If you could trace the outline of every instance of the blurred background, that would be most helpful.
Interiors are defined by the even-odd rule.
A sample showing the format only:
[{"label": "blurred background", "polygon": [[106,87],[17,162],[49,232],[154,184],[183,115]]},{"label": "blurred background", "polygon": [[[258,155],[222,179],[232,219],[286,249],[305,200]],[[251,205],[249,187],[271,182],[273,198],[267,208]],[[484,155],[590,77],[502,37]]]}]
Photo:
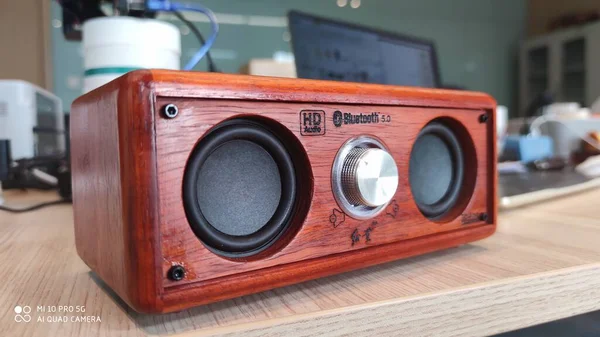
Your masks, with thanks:
[{"label": "blurred background", "polygon": [[[447,1],[427,0],[421,1],[397,0],[310,0],[300,1],[282,0],[228,1],[207,0],[198,2],[215,12],[220,26],[219,36],[211,50],[215,62],[222,72],[236,73],[252,59],[263,59],[291,52],[290,39],[286,15],[292,9],[384,30],[432,40],[437,50],[441,80],[444,84],[489,93],[502,105],[507,107],[510,117],[525,116],[528,104],[541,92],[552,89],[562,99],[590,106],[600,92],[600,84],[583,76],[586,52],[591,42],[583,36],[572,36],[560,46],[553,46],[552,40],[560,39],[561,34],[574,34],[567,32],[597,14],[600,2],[593,0],[560,1],[526,0],[465,0]],[[22,79],[52,91],[62,99],[64,108],[68,111],[72,101],[81,94],[83,83],[83,50],[81,41],[68,41],[63,34],[63,17],[61,7],[57,1],[2,1],[0,40],[5,48],[0,61],[0,78]],[[198,47],[198,42],[188,27],[171,14],[160,14],[158,18],[174,24],[180,29],[182,65],[194,54]],[[204,32],[210,31],[209,22],[200,14],[192,13],[186,16]],[[204,71],[207,67],[205,58],[194,69]],[[596,86],[597,92],[589,92],[589,86]],[[519,59],[523,63],[519,72]]]},{"label": "blurred background", "polygon": [[[463,0],[449,1],[427,0],[421,1],[399,0],[307,0],[303,1],[281,0],[227,0],[195,1],[215,12],[220,26],[219,36],[211,50],[215,62],[223,72],[236,73],[253,58],[272,58],[274,54],[281,52],[290,53],[291,49],[286,14],[292,9],[385,30],[433,40],[436,45],[442,82],[470,89],[487,92],[512,110],[518,106],[518,57],[519,43],[528,36],[545,33],[548,21],[563,8],[579,9],[572,2],[554,1],[554,12],[540,16],[539,9],[549,6],[543,1],[507,0]],[[74,99],[81,94],[83,83],[83,54],[81,42],[67,41],[63,35],[61,6],[55,1],[22,0],[2,2],[0,40],[3,46],[11,46],[10,51],[6,50],[1,55],[0,78],[19,78],[51,90],[62,99],[67,110]],[[174,24],[180,29],[182,46],[182,65],[198,48],[198,42],[188,28],[172,15],[158,15],[162,19]],[[210,30],[209,25],[201,14],[185,14],[206,35]],[[195,70],[207,70],[206,59],[196,65]],[[586,1],[580,1],[583,9]],[[596,1],[587,1],[590,6]]]}]

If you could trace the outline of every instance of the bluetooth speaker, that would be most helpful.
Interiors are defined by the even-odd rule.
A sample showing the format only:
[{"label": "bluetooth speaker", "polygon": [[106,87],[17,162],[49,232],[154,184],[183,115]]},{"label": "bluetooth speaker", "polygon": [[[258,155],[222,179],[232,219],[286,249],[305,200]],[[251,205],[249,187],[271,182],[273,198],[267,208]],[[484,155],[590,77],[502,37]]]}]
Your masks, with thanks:
[{"label": "bluetooth speaker", "polygon": [[75,233],[77,252],[86,264],[133,309],[142,312],[170,312],[468,243],[491,235],[496,228],[495,101],[483,93],[309,80],[153,70],[139,70],[123,76],[75,100],[71,110],[71,136]]}]

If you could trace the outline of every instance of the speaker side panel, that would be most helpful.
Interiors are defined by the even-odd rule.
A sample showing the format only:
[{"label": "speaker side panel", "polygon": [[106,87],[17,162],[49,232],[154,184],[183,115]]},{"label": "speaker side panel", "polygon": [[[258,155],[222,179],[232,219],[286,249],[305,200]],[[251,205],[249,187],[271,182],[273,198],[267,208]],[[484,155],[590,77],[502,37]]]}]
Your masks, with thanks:
[{"label": "speaker side panel", "polygon": [[[165,289],[165,306],[175,308],[182,292],[198,294],[198,298],[192,299],[197,304],[240,295],[235,293],[246,288],[240,282],[240,277],[249,287],[244,294],[340,272],[472,241],[489,235],[495,230],[494,217],[484,217],[493,209],[494,179],[491,123],[480,123],[480,115],[493,112],[477,109],[453,109],[331,104],[287,103],[232,100],[213,100],[157,97],[156,109],[170,103],[179,106],[179,115],[173,119],[156,118],[156,140],[160,217],[160,245],[162,249],[162,284]],[[256,259],[227,259],[208,250],[193,233],[187,221],[182,202],[182,182],[185,166],[192,150],[207,131],[225,120],[238,117],[260,117],[280,123],[292,133],[303,146],[309,159],[314,181],[314,191],[307,217],[286,245],[279,246]],[[464,126],[474,146],[476,157],[467,159],[466,165],[477,166],[476,175],[473,179],[474,191],[453,219],[441,222],[428,220],[414,204],[408,183],[409,162],[411,146],[421,129],[431,121],[438,118],[448,118]],[[369,220],[357,220],[341,214],[331,191],[331,167],[337,151],[346,140],[359,135],[372,135],[384,143],[396,161],[400,177],[399,186],[393,202],[378,216]],[[333,118],[337,111],[353,115],[378,113],[377,123],[353,124],[341,124]],[[302,111],[310,111],[323,115],[323,126],[321,130],[304,128]],[[186,267],[186,278],[176,282],[167,278],[167,272],[174,264]],[[227,289],[226,284],[238,284],[224,293],[208,291],[212,286]],[[338,218],[332,222],[332,215]]]},{"label": "speaker side panel", "polygon": [[77,252],[81,259],[117,293],[131,304],[128,286],[127,260],[129,259],[126,249],[126,239],[123,234],[126,225],[121,217],[123,205],[121,193],[121,170],[119,158],[118,116],[117,109],[119,90],[118,85],[112,84],[75,100],[71,108],[71,122],[70,126],[73,209],[75,241]]},{"label": "speaker side panel", "polygon": [[156,166],[153,103],[153,95],[147,83],[151,81],[150,71],[139,71],[128,74],[77,99],[73,104],[71,130],[75,240],[78,253],[84,262],[130,306],[139,312],[161,312],[162,274],[157,270],[160,253],[158,219],[158,192]]}]

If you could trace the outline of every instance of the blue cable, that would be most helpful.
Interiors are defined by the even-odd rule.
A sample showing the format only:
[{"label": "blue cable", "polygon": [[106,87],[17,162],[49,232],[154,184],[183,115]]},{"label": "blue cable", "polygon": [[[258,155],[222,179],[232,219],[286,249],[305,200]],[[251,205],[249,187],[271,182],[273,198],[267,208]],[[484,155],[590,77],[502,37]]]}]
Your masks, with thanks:
[{"label": "blue cable", "polygon": [[214,43],[217,37],[219,29],[216,17],[213,12],[209,9],[200,5],[196,4],[182,3],[172,2],[168,0],[147,0],[146,5],[149,10],[160,11],[165,11],[169,12],[182,10],[183,11],[193,11],[200,12],[207,16],[210,22],[212,30],[212,34],[207,38],[206,42],[192,57],[185,66],[183,70],[192,70],[202,58],[203,58]]}]

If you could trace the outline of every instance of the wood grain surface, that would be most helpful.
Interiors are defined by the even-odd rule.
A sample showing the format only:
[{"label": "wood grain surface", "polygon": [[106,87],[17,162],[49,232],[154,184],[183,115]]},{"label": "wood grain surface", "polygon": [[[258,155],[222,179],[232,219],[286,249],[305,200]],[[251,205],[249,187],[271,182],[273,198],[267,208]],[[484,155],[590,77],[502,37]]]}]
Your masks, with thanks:
[{"label": "wood grain surface", "polygon": [[72,165],[75,232],[77,251],[84,262],[128,304],[140,311],[151,311],[162,306],[158,288],[163,276],[156,271],[159,259],[158,242],[158,211],[154,125],[152,93],[146,85],[150,79],[149,72],[140,72],[134,81],[123,87],[119,81],[114,81],[77,99],[72,105],[71,126],[71,157]]},{"label": "wood grain surface", "polygon": [[[171,99],[157,99],[157,107],[175,103],[179,108],[179,117],[172,120],[156,119],[157,150],[161,215],[161,241],[163,261],[163,283],[166,287],[219,278],[229,275],[342,253],[361,250],[423,236],[480,226],[491,223],[479,219],[480,213],[491,214],[493,203],[488,203],[488,194],[494,194],[494,190],[488,190],[488,184],[493,181],[492,168],[489,164],[492,160],[488,139],[487,124],[478,123],[482,110],[441,109],[379,106],[276,103],[255,103],[246,101]],[[248,118],[273,119],[282,124],[301,144],[308,156],[313,178],[300,175],[299,185],[313,184],[312,200],[309,195],[301,197],[311,203],[306,218],[292,240],[284,247],[257,261],[238,261],[225,259],[213,253],[198,241],[188,222],[184,210],[181,189],[186,164],[201,135],[222,121],[241,116]],[[408,181],[409,164],[411,148],[420,130],[430,121],[442,118],[452,119],[464,126],[464,134],[474,151],[467,161],[466,168],[472,171],[465,174],[465,185],[461,201],[447,221],[430,221],[420,212],[413,201]],[[333,195],[331,181],[331,167],[338,149],[349,139],[361,135],[374,135],[385,144],[398,166],[399,182],[393,201],[380,215],[368,220],[358,220],[346,215],[342,224],[335,225],[328,221],[334,209],[339,210]],[[331,122],[331,114],[338,109],[354,114],[376,111],[391,118],[390,123],[336,127]],[[300,136],[299,113],[305,110],[322,111],[326,113],[325,136]],[[185,265],[189,273],[184,280],[175,283],[166,277],[168,269],[176,263]],[[361,235],[359,242],[353,242],[351,234],[355,231]],[[363,233],[371,228],[368,243]],[[470,223],[463,220],[469,215],[475,218]],[[488,234],[494,229],[489,227]]]},{"label": "wood grain surface", "polygon": [[[320,336],[325,333],[330,336],[485,336],[600,309],[600,215],[597,208],[600,190],[592,190],[576,195],[501,213],[497,233],[490,238],[456,248],[368,268],[165,315],[144,315],[133,312],[93,275],[77,255],[75,248],[71,206],[63,205],[23,214],[0,213],[0,258],[2,262],[0,290],[0,328],[3,336],[209,336],[227,334],[234,336]],[[86,315],[99,316],[101,323],[42,323],[35,321],[41,314],[34,311],[32,323],[16,323],[13,309],[15,305],[85,306]],[[4,196],[11,205],[24,205],[56,198],[54,194],[11,192]],[[69,318],[77,314],[65,314]]]},{"label": "wood grain surface", "polygon": [[264,77],[248,76],[242,76],[233,74],[207,73],[197,77],[197,72],[171,71],[138,71],[127,73],[130,81],[145,81],[147,76],[152,76],[153,80],[162,84],[152,86],[157,96],[220,99],[322,103],[365,104],[376,105],[427,107],[471,109],[487,109],[497,104],[488,94],[460,90],[454,91],[438,89],[384,85],[377,84],[355,83],[289,78]]},{"label": "wood grain surface", "polygon": [[[266,290],[350,270],[464,244],[491,235],[495,229],[495,103],[491,97],[479,93],[348,83],[153,70],[132,72],[76,100],[72,107],[73,190],[77,248],[83,260],[132,307],[141,312],[168,312]],[[277,134],[288,143],[298,142],[295,158],[309,158],[296,166],[306,170],[296,178],[306,193],[295,197],[306,210],[296,207],[290,228],[277,243],[256,257],[239,259],[223,258],[207,249],[191,230],[183,206],[182,192],[185,167],[195,146],[207,131],[222,121],[240,116],[268,121],[281,129]],[[369,220],[358,221],[347,216],[342,225],[335,226],[329,220],[337,206],[331,190],[331,169],[335,155],[344,142],[351,138],[365,135],[378,138],[385,144],[396,161],[400,177],[399,186],[392,202],[384,212]],[[414,205],[408,182],[408,166],[412,145],[422,127],[435,120],[443,120],[458,137],[465,154],[465,177],[457,204],[440,221],[430,221]],[[305,137],[301,134],[300,119],[302,110],[323,111],[324,135]],[[338,110],[354,114],[380,114],[381,122],[334,126],[333,116]],[[184,266],[186,272],[183,280],[173,282],[166,277],[174,264]],[[164,118],[161,111],[168,103],[179,107],[179,115],[173,119]]]}]

